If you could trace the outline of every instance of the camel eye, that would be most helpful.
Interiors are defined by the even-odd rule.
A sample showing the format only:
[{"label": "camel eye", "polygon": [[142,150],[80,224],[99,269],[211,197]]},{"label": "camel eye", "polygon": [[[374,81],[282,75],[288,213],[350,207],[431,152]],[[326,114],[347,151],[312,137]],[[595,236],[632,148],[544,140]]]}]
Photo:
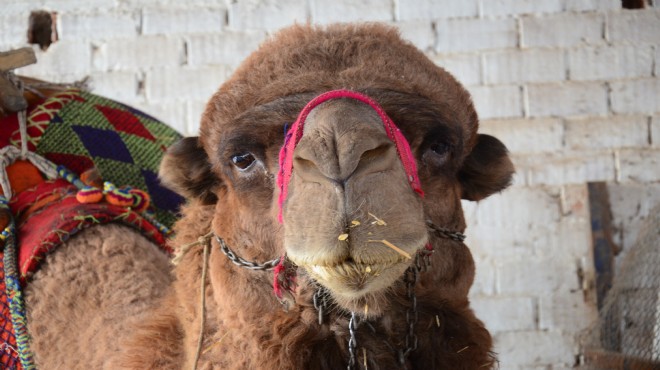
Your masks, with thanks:
[{"label": "camel eye", "polygon": [[426,164],[438,167],[444,165],[450,157],[451,145],[447,143],[441,142],[436,142],[428,147],[428,149],[424,153],[422,157],[423,160]]},{"label": "camel eye", "polygon": [[450,149],[449,145],[445,143],[435,143],[437,144],[433,144],[430,148],[435,154],[443,156],[444,155],[448,153]]},{"label": "camel eye", "polygon": [[255,161],[255,160],[254,156],[250,153],[242,153],[244,154],[234,155],[231,158],[232,163],[239,169],[241,170],[245,170],[249,168]]}]

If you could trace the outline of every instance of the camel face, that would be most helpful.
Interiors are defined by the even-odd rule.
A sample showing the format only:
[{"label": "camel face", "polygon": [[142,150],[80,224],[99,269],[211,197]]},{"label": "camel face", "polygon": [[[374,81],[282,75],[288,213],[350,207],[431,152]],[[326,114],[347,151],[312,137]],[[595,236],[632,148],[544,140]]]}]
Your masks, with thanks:
[{"label": "camel face", "polygon": [[[348,99],[340,99],[326,102],[313,109],[307,118],[302,137],[295,149],[293,157],[293,172],[283,212],[284,228],[284,245],[289,258],[308,273],[312,278],[330,290],[339,302],[355,305],[359,302],[369,303],[369,297],[391,286],[412,262],[410,257],[427,242],[428,235],[425,224],[422,200],[411,188],[395,145],[386,134],[382,121],[374,109],[365,103]],[[398,252],[383,243],[391,243],[403,251]]]},{"label": "camel face", "polygon": [[[478,120],[468,92],[448,73],[435,65],[413,46],[400,39],[396,31],[379,25],[339,25],[326,28],[293,27],[284,31],[258,48],[211,99],[203,116],[199,137],[188,138],[170,149],[160,168],[163,182],[188,198],[217,207],[211,228],[237,253],[247,260],[268,261],[284,254],[298,266],[299,286],[312,280],[327,288],[338,305],[349,311],[362,311],[368,304],[370,317],[381,315],[403,293],[402,275],[414,262],[416,253],[428,246],[434,249],[434,271],[424,279],[440,279],[447,299],[463,299],[472,283],[474,266],[467,247],[430,234],[426,222],[460,233],[465,228],[460,199],[480,200],[509,186],[513,168],[503,144],[495,138],[477,133]],[[345,98],[326,101],[309,111],[302,135],[293,150],[291,175],[286,196],[281,205],[282,224],[278,218],[281,189],[276,180],[280,171],[279,153],[285,143],[286,131],[309,102],[322,93],[342,89],[353,90],[375,101],[398,127],[408,143],[424,197],[413,190],[399,152],[384,129],[382,119],[371,105]],[[270,279],[263,277],[259,284],[268,284]]]}]

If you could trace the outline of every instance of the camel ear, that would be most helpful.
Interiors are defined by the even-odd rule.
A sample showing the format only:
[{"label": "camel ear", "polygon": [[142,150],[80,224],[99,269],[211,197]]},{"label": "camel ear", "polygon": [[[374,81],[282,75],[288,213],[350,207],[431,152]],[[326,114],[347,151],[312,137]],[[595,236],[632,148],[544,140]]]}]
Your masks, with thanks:
[{"label": "camel ear", "polygon": [[197,137],[186,137],[169,147],[161,162],[159,172],[159,176],[163,185],[189,199],[197,199],[201,201],[205,204],[213,204],[217,202],[217,198],[215,192],[220,184],[220,180],[212,173],[211,166],[207,154],[201,146]]},{"label": "camel ear", "polygon": [[462,186],[462,198],[467,200],[478,201],[496,192],[503,190],[510,185],[514,171],[514,167],[508,155],[508,151],[504,144],[496,138],[488,135],[478,134],[477,142],[472,151],[467,157],[457,176]]}]

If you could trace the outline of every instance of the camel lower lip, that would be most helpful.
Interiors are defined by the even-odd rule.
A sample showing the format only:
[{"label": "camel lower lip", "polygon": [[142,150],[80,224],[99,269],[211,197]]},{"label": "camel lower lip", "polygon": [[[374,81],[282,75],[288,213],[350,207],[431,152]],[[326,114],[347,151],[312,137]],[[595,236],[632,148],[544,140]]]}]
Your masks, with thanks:
[{"label": "camel lower lip", "polygon": [[318,265],[310,265],[305,268],[317,281],[329,283],[327,285],[342,285],[357,293],[368,287],[369,283],[380,276],[384,272],[392,267],[402,262],[397,260],[396,262],[372,264],[360,264],[353,262],[345,262],[335,265],[330,266]]}]

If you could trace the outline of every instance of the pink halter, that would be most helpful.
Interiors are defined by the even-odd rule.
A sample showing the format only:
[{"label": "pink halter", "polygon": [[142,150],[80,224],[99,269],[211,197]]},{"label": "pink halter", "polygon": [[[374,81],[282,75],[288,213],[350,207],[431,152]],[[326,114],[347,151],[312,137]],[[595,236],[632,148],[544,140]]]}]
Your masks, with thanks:
[{"label": "pink halter", "polygon": [[293,156],[294,150],[303,135],[304,125],[308,115],[313,109],[322,103],[332,99],[345,98],[351,98],[362,102],[372,107],[378,114],[381,119],[387,135],[394,144],[405,170],[409,182],[414,191],[423,197],[424,194],[418,177],[416,163],[406,139],[378,103],[365,95],[355,92],[347,90],[335,90],[321,94],[309,102],[303,109],[287,134],[282,148],[279,155],[279,163],[280,167],[277,179],[277,184],[280,189],[280,193],[278,201],[279,208],[278,219],[280,223],[283,223],[282,211],[284,202],[287,198],[288,186],[292,175],[293,167]]}]

